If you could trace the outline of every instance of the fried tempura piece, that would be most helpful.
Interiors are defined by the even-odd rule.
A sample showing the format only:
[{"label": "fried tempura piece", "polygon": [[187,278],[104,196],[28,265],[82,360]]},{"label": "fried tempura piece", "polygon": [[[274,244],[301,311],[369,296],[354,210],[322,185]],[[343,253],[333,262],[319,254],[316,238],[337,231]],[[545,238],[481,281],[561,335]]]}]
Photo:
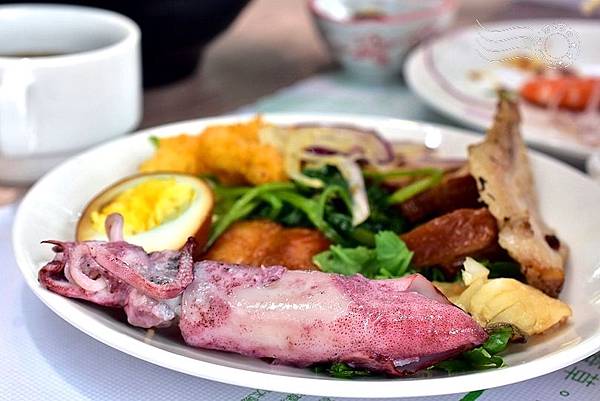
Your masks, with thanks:
[{"label": "fried tempura piece", "polygon": [[539,214],[533,179],[527,156],[527,151],[519,131],[520,118],[516,103],[505,97],[501,97],[494,123],[483,142],[469,147],[469,170],[476,180],[481,198],[497,221],[499,230],[499,244],[520,264],[527,283],[554,297],[558,296],[564,281],[564,267],[568,251],[566,245],[557,238],[554,231],[546,225]]},{"label": "fried tempura piece", "polygon": [[170,138],[161,138],[158,148],[153,157],[145,161],[140,167],[141,172],[172,171],[194,174],[211,174],[217,176],[223,184],[251,184],[258,185],[270,182],[285,181],[287,177],[283,169],[283,157],[273,146],[260,144],[258,134],[259,128],[264,125],[260,118],[256,118],[248,122],[228,125],[220,125],[208,126],[199,136],[192,136],[184,134]]},{"label": "fried tempura piece", "polygon": [[200,146],[199,136],[193,135],[181,134],[173,137],[160,138],[158,147],[152,157],[141,164],[139,168],[140,172],[148,173],[153,172],[173,172],[193,174],[199,174],[205,170],[198,155]]},{"label": "fried tempura piece", "polygon": [[494,249],[497,241],[497,228],[495,219],[485,207],[480,209],[460,209],[434,219],[417,227],[401,236],[410,250],[414,252],[411,264],[416,268],[432,266],[441,266],[451,274],[455,274],[466,256],[480,255]]},{"label": "fried tempura piece", "polygon": [[251,220],[238,222],[233,225],[223,234],[219,238],[203,257],[205,259],[240,264],[246,264],[256,266],[266,266],[281,265],[291,269],[317,270],[312,261],[314,255],[328,249],[330,242],[317,230],[305,228],[286,228],[274,222],[267,220]]},{"label": "fried tempura piece", "polygon": [[479,196],[475,181],[471,175],[467,172],[462,171],[458,173],[450,173],[445,176],[440,184],[422,193],[415,196],[400,204],[400,208],[404,217],[412,223],[419,222],[448,213],[461,208],[478,208],[484,205],[479,202]]}]

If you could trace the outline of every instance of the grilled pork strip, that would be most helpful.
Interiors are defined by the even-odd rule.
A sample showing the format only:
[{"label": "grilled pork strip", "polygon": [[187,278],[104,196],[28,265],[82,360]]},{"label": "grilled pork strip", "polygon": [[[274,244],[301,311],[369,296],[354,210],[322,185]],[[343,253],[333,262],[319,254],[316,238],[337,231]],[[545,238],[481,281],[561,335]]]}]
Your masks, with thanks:
[{"label": "grilled pork strip", "polygon": [[476,180],[481,198],[497,221],[499,230],[499,245],[507,251],[512,258],[519,262],[527,283],[554,297],[558,296],[563,285],[565,273],[564,269],[568,252],[566,244],[558,239],[554,231],[545,224],[539,212],[534,183],[527,155],[527,151],[519,130],[520,119],[517,104],[504,96],[501,97],[493,126],[489,129],[483,142],[469,147],[469,170]]},{"label": "grilled pork strip", "polygon": [[497,225],[495,219],[485,207],[478,209],[460,209],[436,218],[427,222],[400,236],[410,250],[414,252],[411,264],[417,268],[433,266],[441,266],[452,275],[457,272],[465,257],[485,254],[493,250],[497,245]]},{"label": "grilled pork strip", "polygon": [[469,208],[479,208],[484,206],[479,200],[479,195],[475,181],[471,175],[462,171],[458,174],[454,172],[446,175],[440,184],[403,202],[399,206],[404,217],[412,223],[418,223],[453,211],[458,209]]}]

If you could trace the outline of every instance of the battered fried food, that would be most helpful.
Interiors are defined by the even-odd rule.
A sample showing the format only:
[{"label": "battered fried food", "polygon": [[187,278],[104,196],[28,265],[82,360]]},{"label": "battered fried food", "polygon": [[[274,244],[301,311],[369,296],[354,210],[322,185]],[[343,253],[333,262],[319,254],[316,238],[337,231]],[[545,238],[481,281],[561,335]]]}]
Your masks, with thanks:
[{"label": "battered fried food", "polygon": [[190,135],[184,134],[169,138],[161,138],[158,143],[158,147],[154,155],[140,166],[140,172],[155,172],[159,171],[180,172],[192,174],[209,174],[217,176],[222,183],[231,185],[240,184],[249,184],[258,185],[270,182],[286,181],[287,177],[283,168],[283,157],[275,147],[268,145],[264,145],[259,142],[258,131],[264,124],[260,118],[256,118],[248,122],[228,125],[216,125],[208,127],[199,135]]},{"label": "battered fried food", "polygon": [[469,170],[476,180],[481,198],[497,221],[499,229],[499,244],[520,264],[527,283],[554,297],[558,296],[564,281],[564,269],[568,251],[566,246],[544,222],[539,214],[533,179],[527,156],[527,151],[519,131],[520,117],[516,103],[503,96],[500,101],[494,123],[483,142],[469,147]]},{"label": "battered fried food", "polygon": [[202,258],[230,263],[245,264],[256,266],[266,266],[281,265],[291,269],[317,270],[312,260],[313,256],[329,248],[330,242],[317,230],[305,228],[286,228],[279,224],[268,220],[251,220],[236,222],[222,235]]}]

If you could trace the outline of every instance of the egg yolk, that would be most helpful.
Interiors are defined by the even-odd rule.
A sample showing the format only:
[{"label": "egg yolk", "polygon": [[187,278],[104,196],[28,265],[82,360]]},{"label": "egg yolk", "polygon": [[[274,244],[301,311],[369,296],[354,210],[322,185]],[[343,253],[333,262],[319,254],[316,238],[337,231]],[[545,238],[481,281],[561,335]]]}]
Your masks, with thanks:
[{"label": "egg yolk", "polygon": [[113,213],[120,213],[124,220],[124,235],[128,236],[148,231],[164,223],[177,217],[190,206],[196,196],[196,191],[191,185],[179,182],[173,178],[166,179],[154,179],[146,181],[122,192],[98,211],[93,211],[90,216],[94,228],[99,232],[104,232],[104,225],[106,217]]}]

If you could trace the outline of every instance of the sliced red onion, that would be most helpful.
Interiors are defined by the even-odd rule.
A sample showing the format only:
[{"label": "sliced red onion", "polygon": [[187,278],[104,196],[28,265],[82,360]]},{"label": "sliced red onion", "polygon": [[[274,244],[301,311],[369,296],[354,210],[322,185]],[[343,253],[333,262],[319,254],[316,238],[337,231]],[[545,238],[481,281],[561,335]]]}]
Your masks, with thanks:
[{"label": "sliced red onion", "polygon": [[362,171],[357,162],[347,157],[336,155],[318,155],[305,153],[303,159],[311,162],[311,164],[335,166],[346,181],[348,185],[352,200],[352,221],[354,227],[364,222],[370,216],[370,210]]},{"label": "sliced red onion", "polygon": [[354,226],[363,222],[368,218],[370,211],[363,176],[358,161],[365,161],[373,166],[383,167],[393,164],[395,155],[391,144],[380,136],[376,131],[348,125],[323,125],[304,124],[291,127],[269,126],[260,129],[259,136],[261,143],[273,146],[283,153],[286,172],[290,178],[307,186],[320,189],[324,185],[322,181],[302,174],[303,162],[308,161],[322,165],[328,164],[336,166],[348,183],[353,203],[352,212]]},{"label": "sliced red onion", "polygon": [[380,136],[376,131],[356,126],[344,125],[303,124],[291,127],[270,126],[262,128],[259,133],[260,139],[262,143],[273,145],[288,154],[288,150],[298,151],[315,150],[319,153],[337,154],[364,160],[373,165],[385,165],[393,162],[395,157],[391,144]]}]

